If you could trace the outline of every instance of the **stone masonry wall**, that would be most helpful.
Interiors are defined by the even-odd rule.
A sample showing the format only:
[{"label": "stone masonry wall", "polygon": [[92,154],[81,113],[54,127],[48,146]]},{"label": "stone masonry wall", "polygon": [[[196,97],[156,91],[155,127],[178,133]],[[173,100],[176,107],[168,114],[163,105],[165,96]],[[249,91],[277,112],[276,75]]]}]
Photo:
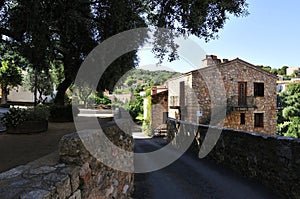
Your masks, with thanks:
[{"label": "stone masonry wall", "polygon": [[163,91],[165,92],[158,93],[154,95],[150,96],[152,97],[151,118],[151,125],[152,129],[156,129],[158,127],[162,124],[163,124],[163,114],[164,112],[168,112],[168,91]]},{"label": "stone masonry wall", "polygon": [[[59,156],[60,161],[54,161],[54,163],[47,163],[40,165],[34,165],[30,164],[17,167],[6,172],[0,174],[0,198],[41,199],[77,199],[86,198],[91,199],[128,198],[133,190],[133,186],[134,174],[115,170],[103,164],[93,157],[86,149],[77,133],[73,133],[63,137],[60,143]],[[133,141],[132,137],[122,132],[115,124],[112,123],[103,129],[108,138],[120,147],[129,151],[133,151]],[[96,139],[93,133],[85,132],[91,140]],[[49,157],[45,161],[49,161]]]},{"label": "stone masonry wall", "polygon": [[[276,193],[285,198],[294,199],[298,199],[300,195],[300,180],[300,139],[296,139],[285,137],[240,131],[228,129],[224,129],[217,143],[214,148],[207,157],[208,158],[222,164],[226,165],[240,173],[242,175],[249,178],[253,178],[264,184]],[[189,124],[198,129],[198,133],[193,144],[191,151],[198,152],[205,139],[208,127],[203,125]],[[169,140],[173,139],[176,135],[181,122],[177,120],[168,120],[168,136]]]}]

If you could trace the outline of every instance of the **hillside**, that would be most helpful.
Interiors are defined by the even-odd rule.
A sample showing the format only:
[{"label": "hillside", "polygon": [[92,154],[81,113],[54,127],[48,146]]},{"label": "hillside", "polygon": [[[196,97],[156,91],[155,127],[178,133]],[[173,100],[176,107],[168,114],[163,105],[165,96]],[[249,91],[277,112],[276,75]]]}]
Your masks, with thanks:
[{"label": "hillside", "polygon": [[159,85],[163,85],[166,80],[175,76],[180,75],[180,73],[176,72],[167,71],[163,70],[159,71],[152,71],[140,69],[134,69],[125,74],[120,80],[117,84],[115,88],[114,93],[126,93],[131,92],[135,90],[139,91],[152,86]]}]

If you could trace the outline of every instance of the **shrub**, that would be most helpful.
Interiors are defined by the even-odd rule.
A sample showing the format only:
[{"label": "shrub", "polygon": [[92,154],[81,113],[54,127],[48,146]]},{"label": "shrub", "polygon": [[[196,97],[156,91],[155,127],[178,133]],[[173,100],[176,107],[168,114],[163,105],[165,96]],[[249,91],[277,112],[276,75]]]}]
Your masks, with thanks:
[{"label": "shrub", "polygon": [[108,96],[104,95],[102,98],[98,96],[95,96],[95,101],[94,101],[96,105],[111,105],[111,101]]},{"label": "shrub", "polygon": [[142,129],[143,133],[148,136],[152,136],[153,135],[152,130],[152,129],[151,125],[149,121],[145,120],[144,122],[143,120]]},{"label": "shrub", "polygon": [[36,121],[47,120],[49,116],[49,111],[47,107],[43,105],[42,105],[35,106],[37,107],[27,109],[15,108],[14,107],[9,109],[9,112],[5,113],[3,118],[0,119],[1,123],[5,125],[7,127],[15,127],[21,124],[25,121]]},{"label": "shrub", "polygon": [[34,107],[34,108],[26,110],[28,111],[26,120],[33,120],[37,121],[44,120],[48,120],[50,112],[49,114],[49,107],[44,105],[38,105]]}]

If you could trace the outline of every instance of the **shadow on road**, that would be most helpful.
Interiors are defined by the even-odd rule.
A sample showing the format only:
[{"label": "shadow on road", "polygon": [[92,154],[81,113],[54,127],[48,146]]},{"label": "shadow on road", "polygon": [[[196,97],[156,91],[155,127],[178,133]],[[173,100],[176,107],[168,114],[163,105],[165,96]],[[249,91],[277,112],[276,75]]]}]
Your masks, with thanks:
[{"label": "shadow on road", "polygon": [[[147,173],[135,174],[135,191],[132,197],[136,199],[186,199],[199,199],[203,198],[230,199],[277,199],[281,198],[274,194],[261,183],[242,177],[232,170],[224,166],[216,164],[206,159],[200,159],[195,156],[197,155],[187,152],[173,163],[163,169],[156,171]],[[157,150],[167,144],[166,140],[162,138],[154,138],[150,139],[135,139],[135,153],[144,153]],[[153,164],[153,162],[149,162],[149,164]]]}]

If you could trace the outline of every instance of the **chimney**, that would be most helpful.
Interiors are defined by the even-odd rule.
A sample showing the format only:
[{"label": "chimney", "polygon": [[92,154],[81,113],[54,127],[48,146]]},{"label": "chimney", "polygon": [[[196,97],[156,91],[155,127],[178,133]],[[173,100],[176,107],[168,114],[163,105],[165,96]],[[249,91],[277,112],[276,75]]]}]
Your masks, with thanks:
[{"label": "chimney", "polygon": [[153,95],[157,94],[157,86],[152,86],[151,89],[151,95]]},{"label": "chimney", "polygon": [[230,61],[227,59],[223,59],[223,62],[221,63],[226,63]]},{"label": "chimney", "polygon": [[217,65],[221,63],[221,62],[220,58],[219,60],[217,56],[213,55],[206,55],[206,57],[203,61],[203,66],[205,67]]}]

